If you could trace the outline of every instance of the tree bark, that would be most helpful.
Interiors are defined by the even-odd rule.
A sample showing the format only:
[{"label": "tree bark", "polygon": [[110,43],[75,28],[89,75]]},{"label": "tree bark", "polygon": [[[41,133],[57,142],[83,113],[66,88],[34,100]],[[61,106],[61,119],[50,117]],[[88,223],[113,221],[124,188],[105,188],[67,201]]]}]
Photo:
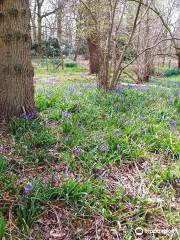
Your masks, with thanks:
[{"label": "tree bark", "polygon": [[33,70],[31,62],[31,46],[30,23],[30,11],[28,1],[24,0],[1,0],[0,3],[0,71],[0,120],[10,120],[14,117],[18,117],[21,113],[30,114],[35,111],[34,97],[33,78]]},{"label": "tree bark", "polygon": [[56,13],[57,17],[57,37],[60,45],[62,42],[62,37],[63,31],[62,29],[63,25],[62,27],[63,15],[63,5],[62,7],[60,0],[58,3],[58,9]]},{"label": "tree bark", "polygon": [[89,52],[89,57],[90,73],[93,74],[98,74],[99,72],[99,52],[98,47],[94,42],[95,40],[90,37],[87,40]]},{"label": "tree bark", "polygon": [[178,57],[178,69],[180,69],[180,54],[176,57]]},{"label": "tree bark", "polygon": [[37,5],[36,1],[35,1],[31,15],[32,29],[32,39],[33,43],[37,43],[37,39],[36,24],[36,13]]},{"label": "tree bark", "polygon": [[38,46],[37,51],[39,55],[42,55],[42,24],[41,9],[41,5],[40,7],[37,3],[38,8],[37,21],[38,24],[37,37]]}]

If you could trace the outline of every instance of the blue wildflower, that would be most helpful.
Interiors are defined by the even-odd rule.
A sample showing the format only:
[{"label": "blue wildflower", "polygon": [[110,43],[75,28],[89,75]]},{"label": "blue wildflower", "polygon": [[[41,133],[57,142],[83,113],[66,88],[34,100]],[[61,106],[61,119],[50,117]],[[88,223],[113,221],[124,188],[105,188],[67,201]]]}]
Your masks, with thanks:
[{"label": "blue wildflower", "polygon": [[172,106],[173,104],[173,99],[172,98],[168,98],[168,101],[167,102],[169,106]]},{"label": "blue wildflower", "polygon": [[108,152],[109,150],[109,146],[106,144],[104,143],[100,145],[99,150],[102,152]]},{"label": "blue wildflower", "polygon": [[75,147],[77,146],[73,147],[72,152],[75,157],[79,157],[83,152],[83,150],[79,147]]},{"label": "blue wildflower", "polygon": [[69,119],[72,117],[72,113],[70,112],[64,111],[66,112],[62,112],[63,117]]},{"label": "blue wildflower", "polygon": [[20,118],[22,118],[23,120],[23,118],[28,120],[31,121],[37,117],[37,113],[38,112],[34,111],[30,113],[28,113],[24,112],[20,114]]},{"label": "blue wildflower", "polygon": [[172,129],[174,129],[175,130],[177,126],[177,124],[175,120],[172,120],[170,124]]},{"label": "blue wildflower", "polygon": [[23,195],[25,196],[29,195],[29,194],[33,189],[33,187],[31,183],[28,183],[24,186],[23,191]]}]

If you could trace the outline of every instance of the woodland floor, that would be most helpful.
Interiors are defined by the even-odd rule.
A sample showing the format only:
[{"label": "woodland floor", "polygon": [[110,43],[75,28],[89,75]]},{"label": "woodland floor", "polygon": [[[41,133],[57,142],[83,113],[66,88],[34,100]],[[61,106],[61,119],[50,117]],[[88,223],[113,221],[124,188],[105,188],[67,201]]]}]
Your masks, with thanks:
[{"label": "woodland floor", "polygon": [[[180,109],[179,90],[180,76],[173,76],[168,78],[160,77],[155,77],[148,83],[143,86],[127,81],[119,85],[117,90],[110,92],[98,91],[95,86],[95,76],[89,76],[84,68],[80,66],[75,69],[66,69],[60,72],[52,69],[45,71],[42,66],[36,68],[35,86],[36,92],[36,106],[39,113],[38,118],[32,120],[30,116],[14,120],[10,125],[0,130],[0,239],[22,239],[45,240],[51,239],[80,240],[161,239],[178,239],[180,200],[180,187],[179,183],[180,175],[179,157],[180,123],[179,113]],[[145,232],[138,237],[138,229]]]}]

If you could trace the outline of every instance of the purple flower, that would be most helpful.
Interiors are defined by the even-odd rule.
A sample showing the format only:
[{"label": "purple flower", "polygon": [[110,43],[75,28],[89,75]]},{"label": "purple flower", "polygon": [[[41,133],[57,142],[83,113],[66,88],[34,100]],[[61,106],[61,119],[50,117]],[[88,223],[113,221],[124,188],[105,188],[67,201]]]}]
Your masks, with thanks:
[{"label": "purple flower", "polygon": [[24,112],[20,114],[20,118],[24,118],[29,120],[30,121],[31,121],[35,118],[37,117],[37,113],[38,112],[34,111],[30,113],[28,113]]},{"label": "purple flower", "polygon": [[75,146],[74,148],[73,146],[72,152],[75,157],[78,157],[82,154],[83,150],[79,147]]},{"label": "purple flower", "polygon": [[25,112],[24,112],[20,114],[20,118],[26,118],[27,116]]},{"label": "purple flower", "polygon": [[65,111],[66,112],[62,112],[63,117],[69,119],[72,117],[72,113]]},{"label": "purple flower", "polygon": [[103,179],[102,175],[101,175],[97,177],[98,180],[102,180]]},{"label": "purple flower", "polygon": [[1,143],[0,145],[0,151],[1,153],[4,149],[4,147]]},{"label": "purple flower", "polygon": [[102,152],[108,152],[109,150],[109,146],[106,144],[104,143],[100,145],[99,150]]},{"label": "purple flower", "polygon": [[33,190],[33,187],[31,183],[28,183],[24,186],[23,191],[23,195],[26,196]]},{"label": "purple flower", "polygon": [[167,100],[169,106],[172,106],[173,104],[173,99],[172,98],[168,98],[168,102]]},{"label": "purple flower", "polygon": [[127,206],[127,207],[130,211],[133,207],[132,204],[128,203]]},{"label": "purple flower", "polygon": [[28,115],[28,120],[30,121],[37,117],[37,112],[33,111],[35,112],[33,112],[29,114]]},{"label": "purple flower", "polygon": [[66,173],[67,176],[71,178],[74,178],[74,175],[72,171],[68,170]]},{"label": "purple flower", "polygon": [[175,120],[172,120],[170,124],[172,129],[175,130],[177,126],[177,124]]}]

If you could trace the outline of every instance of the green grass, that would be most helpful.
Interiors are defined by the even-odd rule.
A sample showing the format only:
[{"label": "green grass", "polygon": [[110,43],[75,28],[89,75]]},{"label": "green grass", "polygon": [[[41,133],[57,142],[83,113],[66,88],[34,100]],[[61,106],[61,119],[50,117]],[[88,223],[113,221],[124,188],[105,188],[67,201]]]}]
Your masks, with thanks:
[{"label": "green grass", "polygon": [[57,67],[60,62],[60,60],[58,59],[44,59],[34,58],[32,62],[35,69],[35,74],[39,76],[46,75],[60,76],[64,76],[66,74],[70,73],[72,74],[79,73],[87,71],[87,68],[81,65],[76,63],[71,60],[65,59],[64,64],[64,69],[62,69],[61,65],[57,70]]},{"label": "green grass", "polygon": [[[25,236],[31,237],[35,239],[44,239],[43,231],[51,231],[46,223],[47,219],[51,222],[52,229],[58,228],[56,215],[60,217],[62,229],[70,228],[69,239],[84,239],[87,233],[86,225],[96,223],[88,228],[116,229],[122,237],[122,231],[118,227],[118,223],[127,227],[128,233],[123,239],[133,239],[134,229],[139,226],[146,228],[163,228],[158,225],[160,221],[169,225],[171,229],[176,228],[178,221],[178,213],[176,207],[170,207],[172,202],[176,199],[178,189],[176,180],[180,177],[180,170],[177,163],[179,159],[179,136],[180,124],[179,119],[180,103],[177,89],[173,86],[167,88],[149,87],[145,90],[124,89],[110,92],[100,91],[89,84],[80,84],[76,83],[53,87],[49,86],[45,87],[40,86],[36,87],[36,105],[39,115],[37,119],[30,121],[24,118],[14,120],[8,128],[9,138],[1,140],[1,144],[6,147],[5,153],[0,155],[0,201],[2,199],[0,219],[0,237],[10,234],[6,226],[8,221],[9,207],[12,206],[13,223],[17,226],[12,233],[13,239],[20,239]],[[33,186],[28,193],[24,193],[28,182]],[[154,197],[162,199],[161,203],[151,203]],[[73,231],[82,223],[80,232]],[[99,225],[97,218],[104,219]],[[48,230],[43,227],[42,220],[47,226]],[[63,210],[68,216],[63,218]],[[165,239],[164,236],[158,236],[158,239]],[[105,235],[102,239],[108,239]],[[88,224],[83,225],[87,220]],[[138,190],[141,185],[142,189]]]},{"label": "green grass", "polygon": [[1,239],[3,236],[4,238],[7,232],[6,220],[5,219],[1,212],[0,213],[0,235]]}]

